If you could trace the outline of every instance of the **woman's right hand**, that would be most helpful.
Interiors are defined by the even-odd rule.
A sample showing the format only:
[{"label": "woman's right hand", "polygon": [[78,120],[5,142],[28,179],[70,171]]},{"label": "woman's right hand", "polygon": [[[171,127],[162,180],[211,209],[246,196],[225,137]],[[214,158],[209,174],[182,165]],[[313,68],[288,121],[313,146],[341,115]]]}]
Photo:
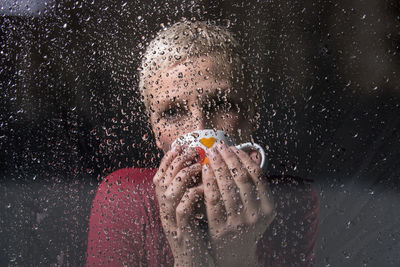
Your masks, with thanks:
[{"label": "woman's right hand", "polygon": [[207,254],[206,235],[196,222],[195,214],[196,204],[204,202],[204,194],[202,186],[197,186],[191,187],[196,183],[195,178],[201,176],[202,167],[200,163],[193,163],[198,155],[194,149],[188,149],[183,152],[180,146],[175,146],[173,149],[166,153],[153,180],[156,187],[156,193],[160,208],[160,215],[163,228],[173,253],[176,266],[201,265],[210,265],[211,257]]}]

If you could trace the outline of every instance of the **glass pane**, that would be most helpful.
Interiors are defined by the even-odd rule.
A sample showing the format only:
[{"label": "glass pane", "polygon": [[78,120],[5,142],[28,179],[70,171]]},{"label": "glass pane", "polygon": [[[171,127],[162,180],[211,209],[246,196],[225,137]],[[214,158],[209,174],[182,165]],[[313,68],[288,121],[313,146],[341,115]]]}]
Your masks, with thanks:
[{"label": "glass pane", "polygon": [[[176,251],[171,247],[180,232],[169,229],[161,215],[164,191],[158,182],[152,180],[162,168],[162,161],[174,141],[182,146],[180,153],[189,153],[186,147],[196,147],[190,166],[198,164],[201,171],[190,175],[186,185],[177,186],[195,194],[185,196],[196,204],[189,213],[196,225],[185,229],[194,238],[188,246],[202,256],[198,259],[222,264],[224,259],[252,259],[266,264],[313,263],[317,266],[399,266],[399,233],[399,119],[399,33],[400,11],[397,1],[314,1],[309,3],[273,1],[226,1],[196,0],[192,1],[0,0],[0,240],[0,265],[84,265],[99,252],[109,265],[111,261],[133,265],[139,261],[146,265],[172,264]],[[221,199],[216,209],[225,224],[218,229],[227,236],[220,239],[211,222],[212,211],[207,204],[207,185],[203,171],[208,161],[213,171],[209,186],[219,192],[223,176],[227,179],[226,196],[236,201],[231,208],[222,194],[211,195]],[[230,146],[242,144],[238,153],[250,160],[248,165],[228,147],[228,152],[221,151],[212,157],[208,149],[222,140]],[[177,22],[186,25],[160,40]],[[264,165],[261,151],[245,142],[257,143],[266,152]],[[98,239],[106,245],[102,247],[94,241],[89,231],[97,231]],[[228,164],[222,155],[231,155],[235,160]],[[252,240],[244,249],[240,248],[250,236]],[[194,132],[206,129],[223,131]],[[136,250],[139,243],[147,249]],[[217,167],[218,158],[225,163]]]}]

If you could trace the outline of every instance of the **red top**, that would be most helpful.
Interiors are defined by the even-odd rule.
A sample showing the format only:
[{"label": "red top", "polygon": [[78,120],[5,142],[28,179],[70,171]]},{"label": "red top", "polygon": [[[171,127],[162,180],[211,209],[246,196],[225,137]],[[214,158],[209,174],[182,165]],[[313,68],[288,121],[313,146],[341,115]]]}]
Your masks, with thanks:
[{"label": "red top", "polygon": [[[109,175],[100,185],[92,206],[89,229],[87,266],[173,266],[173,256],[166,237],[164,234],[159,214],[158,204],[152,179],[158,169],[127,168],[119,170]],[[266,231],[257,246],[257,256],[260,263],[265,266],[291,266],[295,265],[308,266],[314,262],[314,246],[317,232],[319,205],[318,195],[308,182],[299,178],[287,176],[283,177],[274,176],[268,178],[270,186],[277,208],[277,216]]]}]

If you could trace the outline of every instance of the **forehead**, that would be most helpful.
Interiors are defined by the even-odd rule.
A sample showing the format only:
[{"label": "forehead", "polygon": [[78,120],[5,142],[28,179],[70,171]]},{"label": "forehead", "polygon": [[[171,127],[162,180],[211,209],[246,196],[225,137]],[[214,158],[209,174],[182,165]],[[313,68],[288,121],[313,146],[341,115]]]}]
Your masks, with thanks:
[{"label": "forehead", "polygon": [[207,57],[191,58],[185,61],[176,64],[164,70],[159,71],[156,75],[149,79],[147,88],[148,92],[148,95],[152,95],[151,100],[160,102],[167,99],[180,98],[197,95],[201,93],[203,94],[217,90],[222,90],[226,93],[228,92],[224,89],[232,89],[233,74],[233,67],[222,57],[217,56],[213,57]]}]

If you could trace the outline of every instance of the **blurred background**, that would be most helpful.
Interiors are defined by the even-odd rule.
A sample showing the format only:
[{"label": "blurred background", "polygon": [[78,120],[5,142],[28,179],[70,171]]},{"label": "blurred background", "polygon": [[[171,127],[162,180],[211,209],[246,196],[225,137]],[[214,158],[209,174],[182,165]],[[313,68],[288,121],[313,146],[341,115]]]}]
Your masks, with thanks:
[{"label": "blurred background", "polygon": [[137,88],[137,70],[141,52],[157,31],[184,18],[188,20],[210,20],[229,27],[243,44],[249,61],[253,68],[253,78],[260,91],[259,115],[260,123],[254,139],[267,149],[270,160],[269,174],[290,174],[313,180],[321,200],[320,228],[317,246],[317,266],[399,266],[400,234],[399,198],[400,172],[400,3],[392,0],[305,1],[217,1],[213,0],[171,1],[80,0],[74,1],[44,0],[0,0],[0,265],[84,265],[90,207],[100,180],[113,171],[125,167],[157,167],[162,154],[156,148]]}]

